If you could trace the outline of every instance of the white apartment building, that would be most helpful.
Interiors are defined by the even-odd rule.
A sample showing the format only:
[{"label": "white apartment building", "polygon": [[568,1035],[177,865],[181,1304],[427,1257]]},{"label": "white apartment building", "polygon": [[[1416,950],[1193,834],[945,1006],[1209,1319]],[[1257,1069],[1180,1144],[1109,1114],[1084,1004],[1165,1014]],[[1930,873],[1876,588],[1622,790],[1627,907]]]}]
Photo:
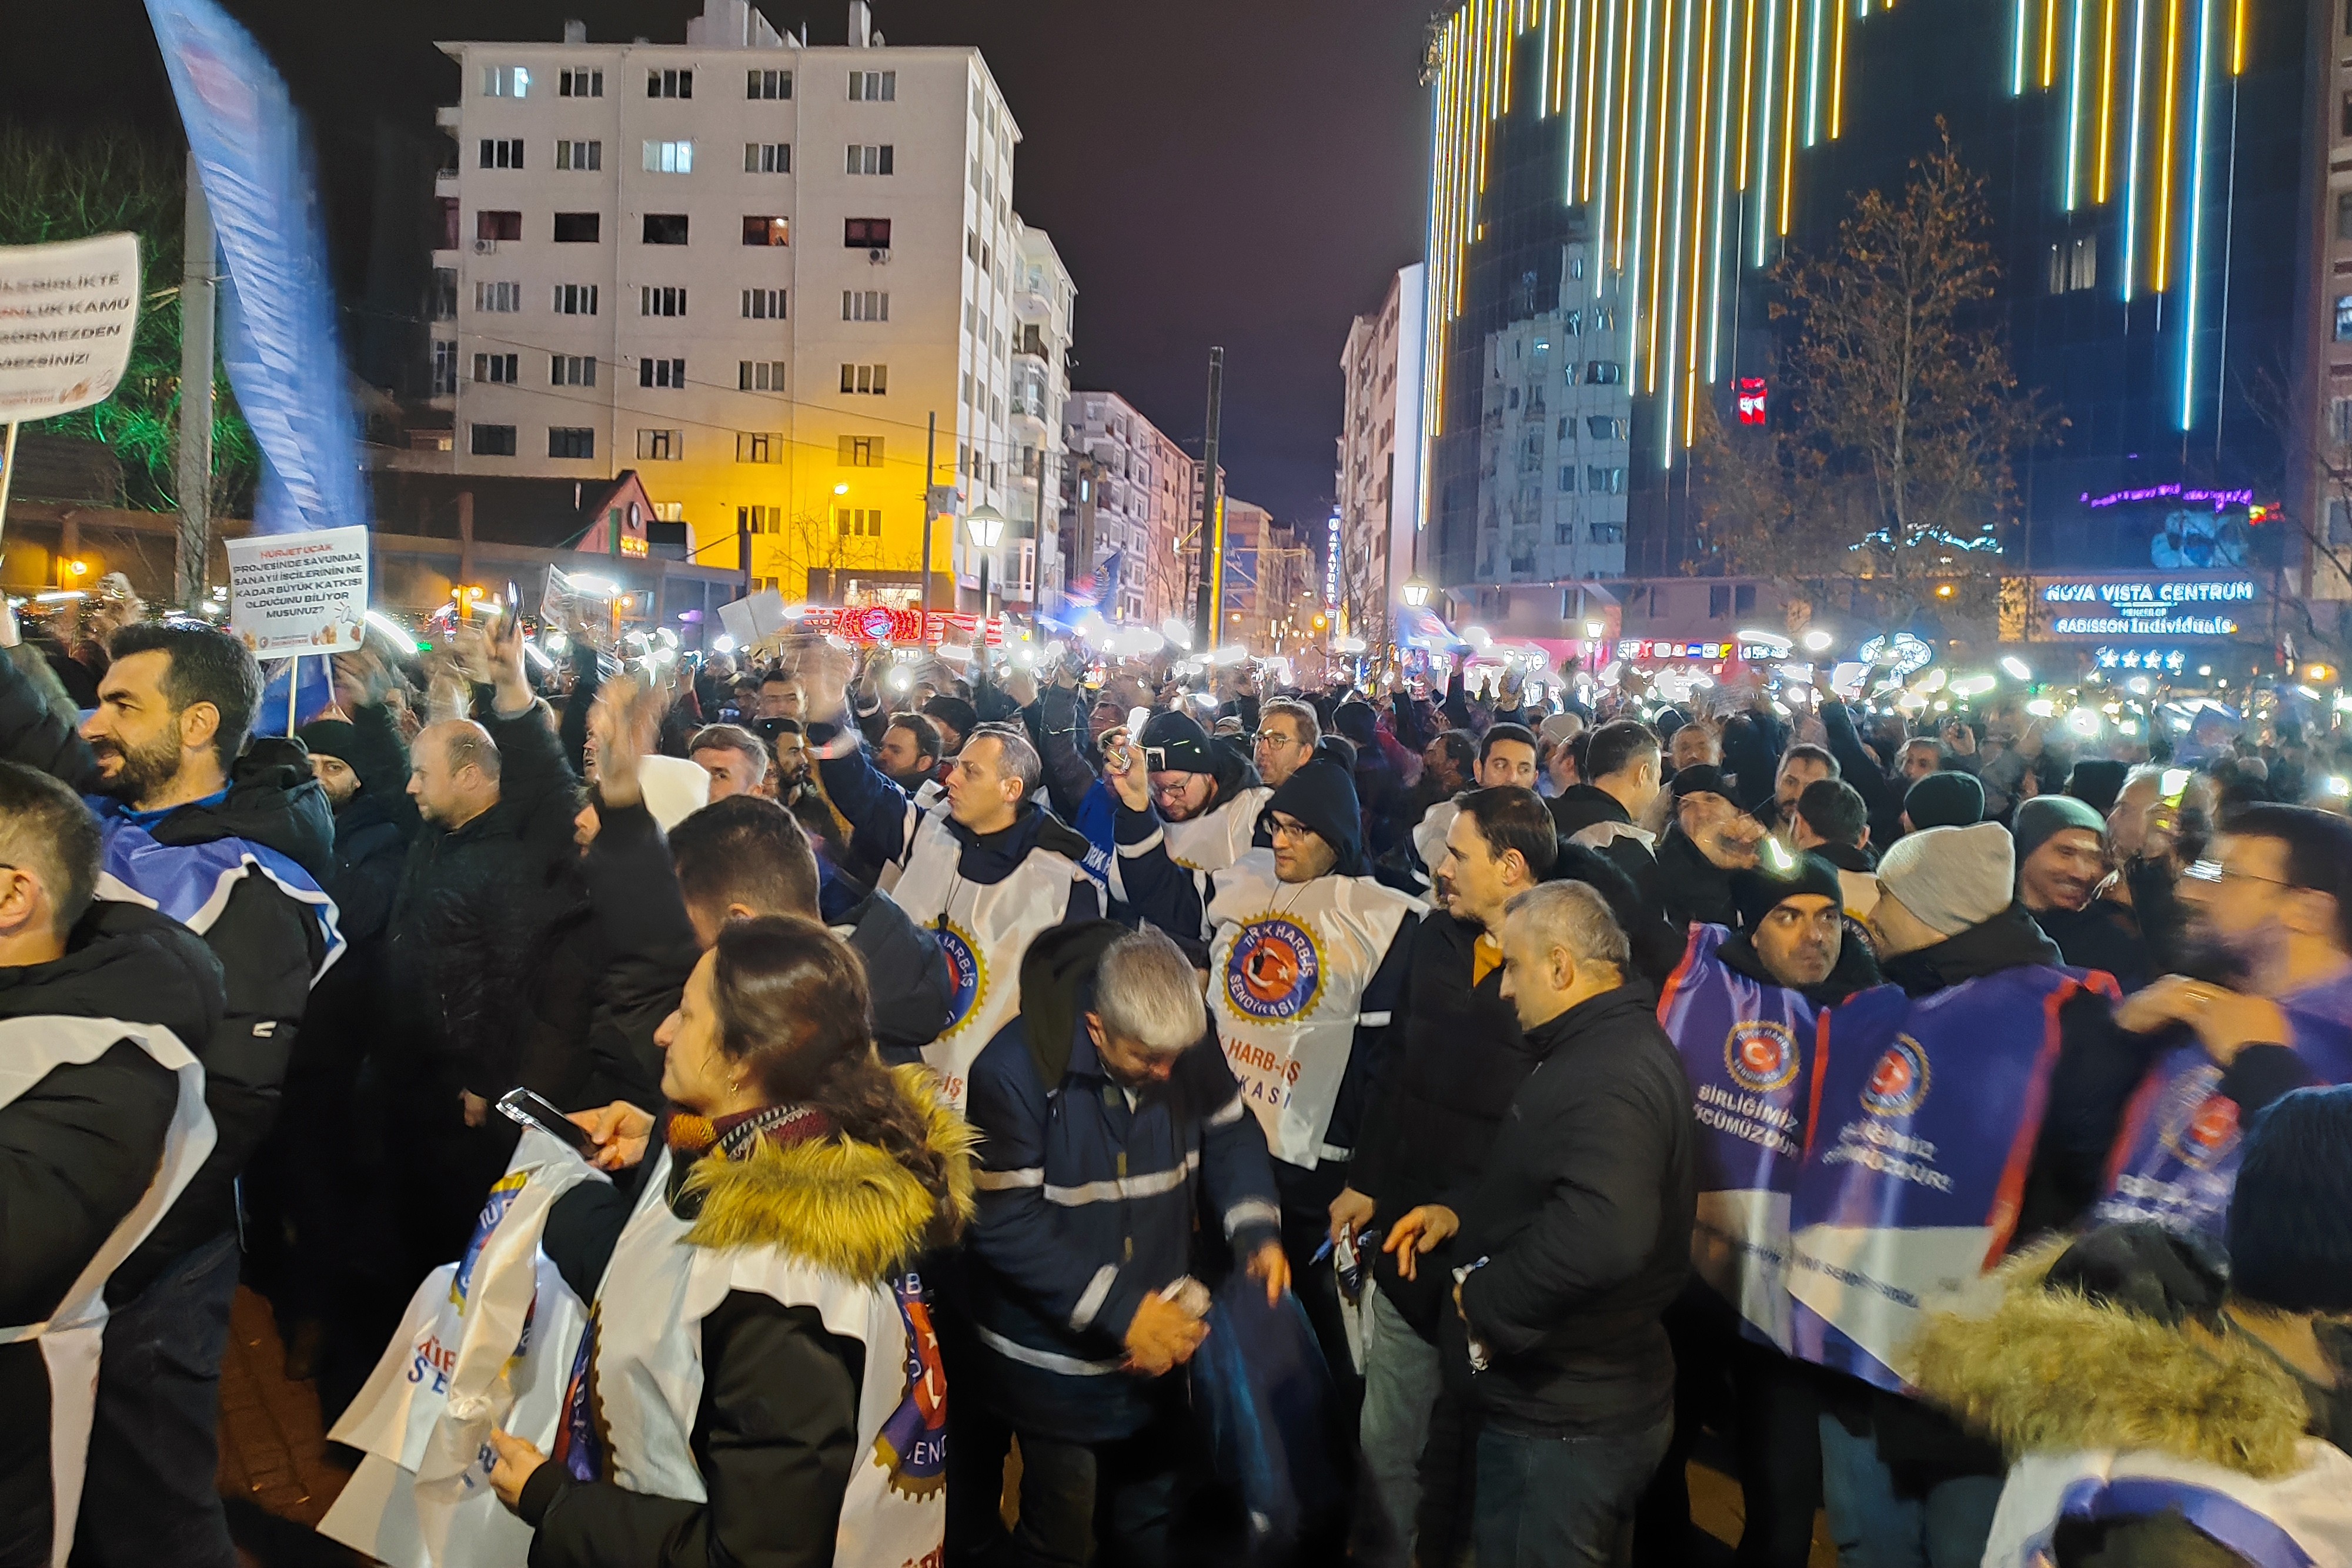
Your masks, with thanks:
[{"label": "white apartment building", "polygon": [[1334,489],[1339,516],[1339,598],[1342,627],[1377,645],[1388,640],[1389,610],[1415,568],[1414,539],[1419,530],[1421,441],[1419,418],[1424,265],[1416,263],[1397,272],[1378,311],[1355,318],[1339,360],[1345,398]]},{"label": "white apartment building", "polygon": [[[1601,298],[1512,323],[1487,336],[1485,346],[1481,502],[1476,547],[1476,581],[1488,584],[1548,583],[1623,575],[1632,390],[1627,381],[1618,290],[1613,283]],[[1582,278],[1587,263],[1582,246],[1570,246],[1562,275]]]},{"label": "white apartment building", "polygon": [[1186,595],[1190,569],[1180,552],[1197,524],[1197,466],[1178,445],[1118,392],[1086,391],[1074,394],[1066,406],[1065,440],[1071,455],[1071,477],[1063,489],[1062,524],[1070,574],[1082,576],[1116,551],[1123,554],[1116,616],[1108,617],[1155,626],[1171,615],[1191,620],[1193,608]]},{"label": "white apartment building", "polygon": [[[732,566],[739,531],[748,538],[754,581],[801,599],[812,582],[865,601],[909,603],[917,593],[929,487],[954,486],[963,511],[988,504],[1011,519],[992,577],[1015,602],[1060,575],[1055,541],[1034,528],[1034,467],[1057,462],[1073,289],[1046,236],[1024,225],[1011,204],[1016,125],[981,54],[968,47],[887,47],[855,0],[846,47],[816,47],[774,29],[743,0],[709,0],[681,44],[592,44],[574,22],[561,43],[446,43],[461,71],[462,99],[439,119],[457,141],[457,168],[441,175],[434,391],[453,417],[457,472],[598,479],[637,468],[658,505],[688,523],[700,560]],[[940,522],[928,569],[977,589],[978,558],[952,515]],[[928,420],[937,416],[933,466],[925,471]]]}]

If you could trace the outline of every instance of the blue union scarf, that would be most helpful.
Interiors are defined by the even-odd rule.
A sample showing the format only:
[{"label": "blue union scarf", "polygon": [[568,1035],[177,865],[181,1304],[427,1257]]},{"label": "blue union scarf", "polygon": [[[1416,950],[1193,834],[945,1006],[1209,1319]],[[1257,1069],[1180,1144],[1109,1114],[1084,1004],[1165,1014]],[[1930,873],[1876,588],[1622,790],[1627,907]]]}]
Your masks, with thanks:
[{"label": "blue union scarf", "polygon": [[103,843],[98,896],[155,908],[202,936],[224,910],[238,882],[250,875],[264,876],[292,899],[309,907],[320,925],[324,956],[312,977],[313,984],[344,951],[335,904],[304,868],[280,852],[233,836],[196,844],[167,845],[157,842],[146,825],[116,800],[85,798],[99,819]]}]

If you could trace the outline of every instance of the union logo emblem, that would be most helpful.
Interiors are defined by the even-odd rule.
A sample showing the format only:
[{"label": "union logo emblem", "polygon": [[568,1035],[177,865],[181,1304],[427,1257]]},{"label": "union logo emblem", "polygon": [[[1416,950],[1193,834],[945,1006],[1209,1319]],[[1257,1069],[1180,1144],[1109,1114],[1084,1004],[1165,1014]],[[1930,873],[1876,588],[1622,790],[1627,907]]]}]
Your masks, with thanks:
[{"label": "union logo emblem", "polygon": [[2165,1142],[2182,1161],[2200,1170],[2210,1170],[2238,1147],[2240,1129],[2240,1108],[2235,1101],[2218,1092],[2206,1095],[2181,1122],[2169,1130]]},{"label": "union logo emblem", "polygon": [[899,1403],[876,1437],[874,1461],[887,1471],[889,1488],[904,1495],[922,1498],[939,1493],[943,1486],[946,1452],[947,1387],[936,1333],[931,1325],[919,1276],[909,1272],[893,1282],[892,1290],[906,1336],[906,1387]]},{"label": "union logo emblem", "polygon": [[1266,915],[1244,924],[1236,936],[1225,967],[1224,989],[1228,1003],[1244,1018],[1278,1023],[1300,1018],[1311,1010],[1319,995],[1323,965],[1312,934],[1306,926],[1283,916]]},{"label": "union logo emblem", "polygon": [[1786,1026],[1769,1020],[1746,1020],[1736,1023],[1725,1040],[1726,1068],[1735,1082],[1750,1092],[1769,1093],[1787,1087],[1798,1075],[1800,1060],[1795,1040]]},{"label": "union logo emblem", "polygon": [[951,1034],[963,1026],[972,1015],[986,988],[986,963],[979,945],[967,931],[942,916],[934,932],[947,967],[950,990],[950,1022],[940,1030],[942,1036]]},{"label": "union logo emblem", "polygon": [[1927,1053],[1917,1041],[1909,1035],[1898,1035],[1875,1064],[1860,1097],[1864,1109],[1882,1116],[1904,1116],[1915,1112],[1927,1097],[1931,1077]]}]

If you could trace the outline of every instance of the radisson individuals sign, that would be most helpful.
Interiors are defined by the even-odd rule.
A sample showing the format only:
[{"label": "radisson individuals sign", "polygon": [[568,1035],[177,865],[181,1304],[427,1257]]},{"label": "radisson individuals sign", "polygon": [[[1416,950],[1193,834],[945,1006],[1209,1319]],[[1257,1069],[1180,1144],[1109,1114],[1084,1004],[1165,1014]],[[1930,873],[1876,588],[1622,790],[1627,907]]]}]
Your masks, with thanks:
[{"label": "radisson individuals sign", "polygon": [[2259,618],[2254,608],[2263,596],[2262,584],[2251,577],[2133,577],[2034,578],[2032,600],[2033,635],[2046,638],[2231,638],[2248,633]]}]

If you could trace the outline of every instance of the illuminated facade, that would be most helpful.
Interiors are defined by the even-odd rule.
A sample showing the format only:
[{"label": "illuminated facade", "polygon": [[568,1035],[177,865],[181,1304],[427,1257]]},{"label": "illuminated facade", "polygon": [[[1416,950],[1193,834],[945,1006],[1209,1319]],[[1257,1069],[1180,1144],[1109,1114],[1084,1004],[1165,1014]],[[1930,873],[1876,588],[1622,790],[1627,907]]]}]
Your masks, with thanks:
[{"label": "illuminated facade", "polygon": [[1472,0],[1435,27],[1429,54],[1433,143],[1424,373],[1426,520],[1444,581],[1508,580],[1484,561],[1483,382],[1496,333],[1579,308],[1613,313],[1632,407],[1628,572],[1678,570],[1687,462],[1704,399],[1729,423],[1736,381],[1773,378],[1777,352],[1762,276],[1790,248],[1823,249],[1860,190],[1895,191],[1942,127],[1988,187],[2016,371],[2070,419],[2063,440],[2021,468],[2032,557],[2144,562],[2162,508],[2084,508],[2077,497],[2167,482],[2275,489],[2284,480],[2281,434],[2259,410],[2262,376],[2284,376],[2305,319],[2293,235],[2309,221],[2305,16],[2271,0],[1973,0],[1937,5],[1853,0]]}]

